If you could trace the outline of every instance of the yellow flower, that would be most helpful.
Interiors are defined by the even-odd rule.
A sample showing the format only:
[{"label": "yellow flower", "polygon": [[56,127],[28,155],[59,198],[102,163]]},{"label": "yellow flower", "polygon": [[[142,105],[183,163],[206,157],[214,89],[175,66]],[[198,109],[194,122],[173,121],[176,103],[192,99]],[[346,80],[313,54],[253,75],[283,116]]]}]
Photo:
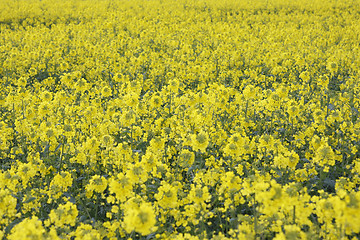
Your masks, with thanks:
[{"label": "yellow flower", "polygon": [[69,139],[70,139],[75,136],[74,126],[71,124],[65,124],[64,123],[63,128],[62,134]]},{"label": "yellow flower", "polygon": [[205,152],[207,147],[209,143],[209,139],[207,134],[202,130],[197,134],[193,134],[192,137],[192,146],[195,151],[198,151]]},{"label": "yellow flower", "polygon": [[324,142],[319,148],[317,148],[315,156],[313,159],[313,161],[321,166],[330,165],[328,166],[333,166],[335,165],[335,161],[340,159],[340,156],[336,155],[332,149],[328,144]]},{"label": "yellow flower", "polygon": [[85,145],[85,149],[91,154],[95,154],[98,150],[100,143],[96,137],[91,137],[93,138],[88,138],[84,144]]},{"label": "yellow flower", "polygon": [[329,61],[326,67],[327,69],[328,70],[329,70],[331,74],[333,74],[337,71],[338,67],[336,63],[337,62]]},{"label": "yellow flower", "polygon": [[299,155],[294,151],[290,151],[292,152],[289,152],[287,156],[288,161],[287,165],[288,163],[288,165],[291,169],[295,169],[295,168],[299,161]]},{"label": "yellow flower", "polygon": [[224,149],[224,153],[228,156],[232,156],[235,157],[239,155],[240,155],[240,147],[238,147],[238,145],[234,143],[231,142],[227,144]]},{"label": "yellow flower", "polygon": [[195,154],[187,149],[183,149],[180,153],[177,159],[177,164],[182,168],[186,168],[190,167],[193,163],[195,158]]},{"label": "yellow flower", "polygon": [[10,235],[8,237],[9,240],[17,240],[21,239],[26,240],[34,240],[38,239],[41,240],[45,238],[45,230],[43,226],[41,221],[36,217],[31,217],[33,218],[27,218],[25,219],[14,227],[11,231]]},{"label": "yellow flower", "polygon": [[36,175],[38,168],[37,170],[37,166],[33,165],[32,163],[28,163],[24,164],[25,163],[20,163],[18,169],[19,174],[21,178],[22,182],[22,183],[25,187],[26,185],[29,181],[32,178]]},{"label": "yellow flower", "polygon": [[53,96],[52,92],[46,91],[45,91],[41,93],[41,100],[43,101],[47,101],[47,102],[52,100]]},{"label": "yellow flower", "polygon": [[294,170],[299,160],[299,157],[297,153],[293,151],[284,150],[284,151],[280,153],[274,157],[274,165],[280,168],[286,168],[288,167]]},{"label": "yellow flower", "polygon": [[20,77],[17,81],[17,85],[21,87],[25,87],[27,84],[27,79],[24,77]]},{"label": "yellow flower", "polygon": [[132,183],[131,183],[129,178],[123,173],[119,173],[116,177],[110,181],[109,186],[110,192],[115,194],[116,198],[121,202],[125,202],[127,199],[133,195],[133,188]]},{"label": "yellow flower", "polygon": [[75,235],[75,239],[91,240],[96,239],[101,239],[100,233],[90,225],[89,224],[85,224],[81,223],[81,224],[76,230],[74,234]]},{"label": "yellow flower", "polygon": [[317,84],[322,87],[322,88],[327,89],[327,88],[329,84],[329,77],[326,75],[321,75],[318,80]]},{"label": "yellow flower", "polygon": [[128,176],[130,180],[130,182],[135,183],[142,183],[146,181],[148,177],[148,173],[145,171],[144,166],[140,163],[142,162],[138,162],[134,164],[129,166],[128,172]]},{"label": "yellow flower", "polygon": [[[210,0],[148,1],[144,0],[122,1],[107,0],[27,1],[0,0],[0,236],[7,240],[15,231],[18,239],[44,238],[95,239],[155,238],[224,239],[285,238],[320,239],[335,239],[356,237],[360,231],[359,214],[360,199],[358,188],[360,181],[359,139],[360,133],[359,108],[360,71],[359,58],[359,1],[268,0],[250,1],[224,1]],[[301,191],[292,182],[311,188]],[[73,205],[62,204],[70,195]],[[79,206],[77,219],[74,199]]]},{"label": "yellow flower", "polygon": [[107,187],[107,181],[103,176],[95,175],[91,177],[91,179],[89,184],[86,187],[87,191],[91,192],[90,193],[94,191],[98,193],[103,193]]},{"label": "yellow flower", "polygon": [[76,205],[70,202],[65,203],[67,204],[58,205],[60,206],[56,209],[51,210],[49,215],[50,221],[50,223],[53,223],[56,227],[60,227],[60,228],[66,225],[75,226],[75,225],[77,221],[78,211]]},{"label": "yellow flower", "polygon": [[51,105],[47,102],[43,102],[39,105],[38,110],[38,114],[39,112],[40,116],[44,116],[48,114],[50,114],[51,110]]},{"label": "yellow flower", "polygon": [[108,97],[112,95],[112,91],[110,87],[108,86],[106,86],[102,88],[101,93],[102,97]]},{"label": "yellow flower", "polygon": [[239,190],[241,187],[241,179],[232,172],[226,172],[225,174],[221,176],[222,184],[220,191],[225,192],[234,190],[235,191]]},{"label": "yellow flower", "polygon": [[161,207],[164,208],[175,208],[178,204],[177,192],[177,188],[174,186],[173,186],[166,182],[165,182],[159,187],[158,191],[159,191],[156,195],[155,193],[155,198],[158,202]]},{"label": "yellow flower", "polygon": [[88,84],[86,80],[82,78],[79,80],[78,80],[75,86],[77,92],[83,93],[84,92],[87,90],[88,90]]},{"label": "yellow flower", "polygon": [[134,92],[130,92],[124,96],[123,100],[126,105],[127,106],[133,108],[134,108],[138,105],[139,101],[139,95],[138,97],[137,93]]},{"label": "yellow flower", "polygon": [[30,76],[35,76],[37,74],[37,70],[34,68],[30,68],[29,71]]},{"label": "yellow flower", "polygon": [[299,78],[301,78],[306,84],[310,79],[309,72],[307,71],[302,72],[299,76]]},{"label": "yellow flower", "polygon": [[150,203],[142,202],[138,208],[129,206],[133,204],[126,204],[129,205],[125,210],[124,223],[125,230],[129,233],[133,231],[135,231],[139,233],[144,236],[149,234],[155,231],[156,229],[155,225],[156,223],[156,216],[153,208]]},{"label": "yellow flower", "polygon": [[[16,210],[16,198],[12,196],[11,192],[7,189],[1,189],[0,187],[0,225],[4,224],[7,225],[15,216],[17,211]],[[0,180],[2,180],[1,177]]]},{"label": "yellow flower", "polygon": [[153,108],[159,108],[162,104],[162,98],[158,95],[153,95],[150,101],[150,107]]},{"label": "yellow flower", "polygon": [[189,200],[197,204],[202,205],[210,200],[211,196],[209,193],[208,189],[206,186],[202,187],[198,185],[197,186],[193,185],[192,184],[191,190],[189,194]]},{"label": "yellow flower", "polygon": [[291,240],[295,240],[300,238],[300,234],[301,230],[299,226],[295,225],[286,225],[284,226],[285,234],[285,239]]},{"label": "yellow flower", "polygon": [[121,122],[123,126],[128,127],[135,123],[136,119],[136,113],[131,109],[127,111],[124,111],[123,115],[122,116],[122,120]]},{"label": "yellow flower", "polygon": [[[60,80],[63,85],[64,83],[64,86],[69,87],[73,84],[73,80],[70,74],[63,74],[65,75],[61,76]],[[62,66],[66,66],[65,64]]]},{"label": "yellow flower", "polygon": [[107,148],[112,146],[113,144],[113,137],[109,135],[104,135],[103,137],[102,135],[101,143],[103,147],[107,147]]},{"label": "yellow flower", "polygon": [[143,155],[141,162],[143,163],[146,170],[150,172],[156,165],[157,167],[157,165],[159,161],[159,156],[158,156],[151,152],[153,151],[146,151],[145,155]]},{"label": "yellow flower", "polygon": [[[56,199],[60,197],[63,193],[64,192],[66,192],[68,188],[72,185],[73,180],[70,173],[66,172],[62,172],[62,173],[55,175],[51,182],[50,183],[50,192],[53,198],[54,197]],[[49,200],[51,201],[51,197]]]},{"label": "yellow flower", "polygon": [[254,90],[256,90],[253,85],[247,85],[244,90],[243,93],[244,97],[248,100],[253,99],[255,97],[256,93],[256,91]]},{"label": "yellow flower", "polygon": [[88,161],[86,154],[83,152],[79,152],[76,156],[71,158],[70,161],[70,162],[74,163],[78,163],[84,165],[85,165],[89,162]]},{"label": "yellow flower", "polygon": [[169,90],[172,92],[176,93],[178,91],[179,87],[179,80],[175,78],[169,81]]}]

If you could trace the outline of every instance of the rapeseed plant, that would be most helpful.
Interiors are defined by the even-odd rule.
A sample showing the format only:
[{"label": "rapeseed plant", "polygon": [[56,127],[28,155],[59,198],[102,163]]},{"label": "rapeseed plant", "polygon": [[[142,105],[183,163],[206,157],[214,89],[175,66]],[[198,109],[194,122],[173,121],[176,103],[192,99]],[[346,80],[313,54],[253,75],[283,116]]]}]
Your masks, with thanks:
[{"label": "rapeseed plant", "polygon": [[152,239],[351,239],[359,237],[360,130],[359,113],[360,102],[359,95],[359,1],[284,0],[226,1],[153,0],[115,1],[0,0],[0,237],[6,239]]}]

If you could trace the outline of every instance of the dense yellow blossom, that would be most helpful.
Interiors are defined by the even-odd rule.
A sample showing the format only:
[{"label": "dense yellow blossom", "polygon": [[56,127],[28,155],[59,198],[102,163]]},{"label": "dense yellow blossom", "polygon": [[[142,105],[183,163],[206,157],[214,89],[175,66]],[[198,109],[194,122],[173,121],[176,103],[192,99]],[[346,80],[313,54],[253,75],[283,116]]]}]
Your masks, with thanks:
[{"label": "dense yellow blossom", "polygon": [[60,197],[62,194],[62,193],[67,191],[69,187],[72,183],[72,179],[70,174],[67,172],[63,172],[65,173],[56,174],[55,176],[50,183],[50,192],[53,196],[55,199]]},{"label": "dense yellow blossom", "polygon": [[0,219],[0,224],[2,225],[11,223],[9,222],[14,219],[16,215],[16,198],[15,198],[12,196],[10,191],[6,189],[1,189],[0,192],[0,214],[1,218]]},{"label": "dense yellow blossom", "polygon": [[0,0],[0,238],[13,239],[355,239],[360,237],[359,207],[360,161],[360,29],[360,0],[255,0],[251,1],[241,0],[134,0],[130,1],[112,0],[91,1],[61,0]]},{"label": "dense yellow blossom", "polygon": [[147,235],[155,231],[156,229],[155,225],[156,221],[155,217],[155,213],[152,207],[149,203],[142,203],[138,206],[137,207],[132,204],[127,204],[125,211],[124,222],[125,226],[125,230],[130,233],[133,231],[135,231],[143,235]]},{"label": "dense yellow blossom", "polygon": [[193,163],[195,158],[195,154],[187,149],[183,149],[180,153],[177,161],[178,165],[182,168],[190,167]]},{"label": "dense yellow blossom", "polygon": [[78,211],[75,205],[69,202],[67,204],[61,205],[56,209],[51,210],[50,214],[49,215],[50,219],[50,223],[54,224],[57,227],[62,227],[65,225],[69,225],[74,226],[76,222],[76,219],[78,215]]},{"label": "dense yellow blossom", "polygon": [[75,239],[82,239],[86,240],[101,239],[100,234],[97,230],[93,229],[93,228],[91,225],[87,224],[81,224],[76,230],[75,235]]},{"label": "dense yellow blossom", "polygon": [[171,186],[171,185],[165,182],[163,185],[158,188],[159,193],[155,194],[155,197],[159,204],[162,208],[173,208],[177,207],[178,204],[177,189],[175,186]]},{"label": "dense yellow blossom", "polygon": [[46,232],[42,224],[41,220],[40,220],[36,217],[31,217],[33,218],[29,218],[25,219],[14,227],[11,231],[11,234],[7,237],[10,239],[25,239],[23,240],[37,239],[42,240],[40,239],[45,239],[45,234]]}]

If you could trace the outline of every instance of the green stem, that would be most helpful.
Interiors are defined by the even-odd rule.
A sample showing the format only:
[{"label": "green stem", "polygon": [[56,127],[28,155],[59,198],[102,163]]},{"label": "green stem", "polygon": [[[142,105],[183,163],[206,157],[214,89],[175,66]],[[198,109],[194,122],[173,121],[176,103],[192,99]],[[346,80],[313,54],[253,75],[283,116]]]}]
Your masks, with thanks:
[{"label": "green stem", "polygon": [[248,105],[249,100],[246,101],[245,112],[245,119],[247,119],[247,115]]},{"label": "green stem", "polygon": [[296,212],[296,207],[294,204],[293,209],[293,223],[295,226]]},{"label": "green stem", "polygon": [[257,234],[257,230],[258,226],[256,225],[258,225],[257,220],[257,214],[256,207],[255,192],[254,195],[254,202],[253,206],[254,222],[254,239],[256,239]]},{"label": "green stem", "polygon": [[65,136],[63,136],[63,140],[61,149],[60,158],[60,162],[58,172],[61,172],[63,161],[64,148],[65,142]]}]

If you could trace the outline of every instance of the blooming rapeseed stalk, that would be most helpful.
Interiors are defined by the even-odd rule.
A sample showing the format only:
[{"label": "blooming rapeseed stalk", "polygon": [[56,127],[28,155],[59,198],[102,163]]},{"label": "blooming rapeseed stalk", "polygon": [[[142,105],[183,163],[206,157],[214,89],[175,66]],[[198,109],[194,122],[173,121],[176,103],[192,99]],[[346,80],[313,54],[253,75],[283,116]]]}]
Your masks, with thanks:
[{"label": "blooming rapeseed stalk", "polygon": [[135,231],[141,234],[142,235],[147,235],[155,231],[156,229],[155,225],[156,223],[155,214],[154,210],[150,204],[143,202],[145,203],[141,203],[138,207],[130,206],[130,204],[128,204],[128,206],[125,210],[124,222],[125,226],[125,230],[130,233],[130,232]]},{"label": "blooming rapeseed stalk", "polygon": [[40,220],[36,217],[31,217],[33,218],[29,218],[25,219],[14,227],[11,231],[11,234],[7,237],[12,240],[19,239],[38,239],[40,240],[45,238],[45,234],[46,232],[42,224],[41,220]]},{"label": "blooming rapeseed stalk", "polygon": [[209,143],[209,139],[208,136],[205,132],[201,130],[199,133],[195,134],[192,135],[192,146],[195,151],[198,151],[205,152],[207,147]]},{"label": "blooming rapeseed stalk", "polygon": [[75,226],[77,219],[76,219],[78,215],[78,211],[75,205],[69,202],[67,204],[61,205],[56,209],[51,211],[49,215],[50,219],[50,223],[55,225],[57,227],[62,227],[66,225]]},{"label": "blooming rapeseed stalk", "polygon": [[183,149],[180,153],[177,161],[178,165],[182,168],[186,168],[190,167],[193,163],[195,159],[195,154],[189,150],[187,149]]}]

